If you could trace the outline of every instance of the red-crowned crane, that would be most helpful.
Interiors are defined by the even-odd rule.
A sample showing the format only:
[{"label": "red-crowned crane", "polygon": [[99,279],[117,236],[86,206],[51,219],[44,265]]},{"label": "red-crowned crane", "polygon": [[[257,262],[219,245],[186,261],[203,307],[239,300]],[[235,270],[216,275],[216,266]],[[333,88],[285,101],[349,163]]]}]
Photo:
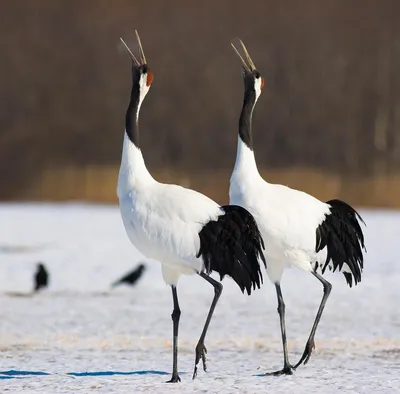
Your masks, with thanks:
[{"label": "red-crowned crane", "polygon": [[[264,84],[264,79],[257,70],[244,44],[240,41],[244,54],[244,59],[237,48],[232,44],[243,65],[242,74],[244,82],[244,98],[239,123],[239,130],[236,161],[230,180],[230,204],[240,205],[252,213],[257,222],[266,246],[264,253],[267,264],[267,274],[275,286],[277,296],[284,356],[284,366],[282,370],[271,373],[275,375],[290,374],[302,363],[306,364],[315,346],[314,339],[315,333],[332,286],[318,271],[323,274],[327,268],[342,272],[349,286],[360,282],[363,266],[364,237],[360,225],[361,217],[351,206],[341,200],[333,200],[322,202],[308,194],[282,185],[268,183],[260,175],[256,164],[252,134],[252,115],[256,102],[260,95]],[[303,354],[299,361],[294,367],[290,364],[288,355],[285,324],[285,307],[280,284],[284,269],[290,266],[297,267],[314,275],[323,284],[323,297]]]}]

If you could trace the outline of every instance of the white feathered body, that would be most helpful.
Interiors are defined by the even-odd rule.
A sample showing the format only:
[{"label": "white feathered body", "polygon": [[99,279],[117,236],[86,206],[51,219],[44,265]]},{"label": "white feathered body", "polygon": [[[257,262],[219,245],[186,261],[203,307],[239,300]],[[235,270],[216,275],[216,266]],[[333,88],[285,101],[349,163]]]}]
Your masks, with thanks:
[{"label": "white feathered body", "polygon": [[180,186],[160,183],[155,180],[146,169],[141,152],[125,137],[117,191],[122,219],[129,239],[144,256],[160,261],[163,265],[163,272],[164,278],[168,284],[176,284],[179,274],[192,274],[203,269],[203,260],[196,257],[200,247],[199,233],[205,223],[216,218],[223,213],[218,205],[207,197],[193,190],[184,188]]},{"label": "white feathered body", "polygon": [[252,213],[257,222],[265,244],[264,254],[267,262],[267,272],[272,282],[279,282],[284,269],[288,266],[292,265],[307,271],[312,269],[311,263],[319,262],[323,263],[326,259],[326,248],[318,253],[315,252],[316,246],[316,229],[324,220],[326,215],[330,213],[328,205],[305,193],[285,186],[267,183],[260,175],[257,169],[253,152],[239,139],[238,144],[238,155],[235,167],[230,180],[230,203],[242,206]]}]

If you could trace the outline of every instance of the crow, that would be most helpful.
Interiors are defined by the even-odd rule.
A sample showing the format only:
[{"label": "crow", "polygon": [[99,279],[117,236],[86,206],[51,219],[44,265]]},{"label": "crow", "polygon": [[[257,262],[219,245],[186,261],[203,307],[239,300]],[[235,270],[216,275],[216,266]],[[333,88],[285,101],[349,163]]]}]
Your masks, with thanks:
[{"label": "crow", "polygon": [[121,278],[113,283],[112,284],[111,286],[114,287],[116,286],[124,283],[133,286],[138,280],[142,275],[145,269],[146,268],[144,264],[140,264],[139,266],[130,272],[125,275]]},{"label": "crow", "polygon": [[42,288],[44,288],[48,286],[49,276],[47,271],[43,263],[38,263],[36,272],[34,276],[34,291],[36,292],[40,290]]}]

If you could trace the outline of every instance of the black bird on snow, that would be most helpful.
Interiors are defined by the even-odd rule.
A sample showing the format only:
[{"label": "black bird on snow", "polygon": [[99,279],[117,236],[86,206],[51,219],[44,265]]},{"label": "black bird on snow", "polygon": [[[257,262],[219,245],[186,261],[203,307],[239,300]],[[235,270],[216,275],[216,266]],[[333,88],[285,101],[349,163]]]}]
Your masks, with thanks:
[{"label": "black bird on snow", "polygon": [[132,286],[137,282],[142,275],[145,269],[146,268],[144,264],[140,264],[138,267],[128,273],[118,280],[114,282],[111,286],[114,287],[123,283]]},{"label": "black bird on snow", "polygon": [[38,291],[42,288],[48,287],[49,275],[43,263],[38,263],[36,272],[34,276],[34,291],[36,292]]}]

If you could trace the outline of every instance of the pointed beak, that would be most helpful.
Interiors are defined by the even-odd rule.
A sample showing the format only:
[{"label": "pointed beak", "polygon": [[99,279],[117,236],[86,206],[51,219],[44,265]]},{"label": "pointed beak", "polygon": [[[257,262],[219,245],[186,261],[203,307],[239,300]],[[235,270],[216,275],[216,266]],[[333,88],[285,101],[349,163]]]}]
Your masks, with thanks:
[{"label": "pointed beak", "polygon": [[135,65],[139,67],[142,65],[147,64],[146,58],[143,49],[139,35],[137,31],[135,29],[135,32],[138,44],[140,57],[140,61],[137,59],[124,40],[120,37],[120,39],[125,48],[129,54],[134,64]]},{"label": "pointed beak", "polygon": [[130,56],[132,60],[132,61],[136,66],[140,66],[140,64],[139,62],[130,49],[123,39],[120,36],[120,39],[125,48]]},{"label": "pointed beak", "polygon": [[242,56],[239,51],[231,41],[231,45],[235,52],[241,60],[244,67],[247,71],[252,71],[256,70],[256,67],[249,54],[246,47],[243,42],[239,39],[242,49],[244,53],[245,59]]},{"label": "pointed beak", "polygon": [[137,40],[139,48],[140,56],[142,63],[142,65],[147,64],[146,58],[144,53],[140,38],[139,34],[138,33],[136,29],[135,31]]}]

